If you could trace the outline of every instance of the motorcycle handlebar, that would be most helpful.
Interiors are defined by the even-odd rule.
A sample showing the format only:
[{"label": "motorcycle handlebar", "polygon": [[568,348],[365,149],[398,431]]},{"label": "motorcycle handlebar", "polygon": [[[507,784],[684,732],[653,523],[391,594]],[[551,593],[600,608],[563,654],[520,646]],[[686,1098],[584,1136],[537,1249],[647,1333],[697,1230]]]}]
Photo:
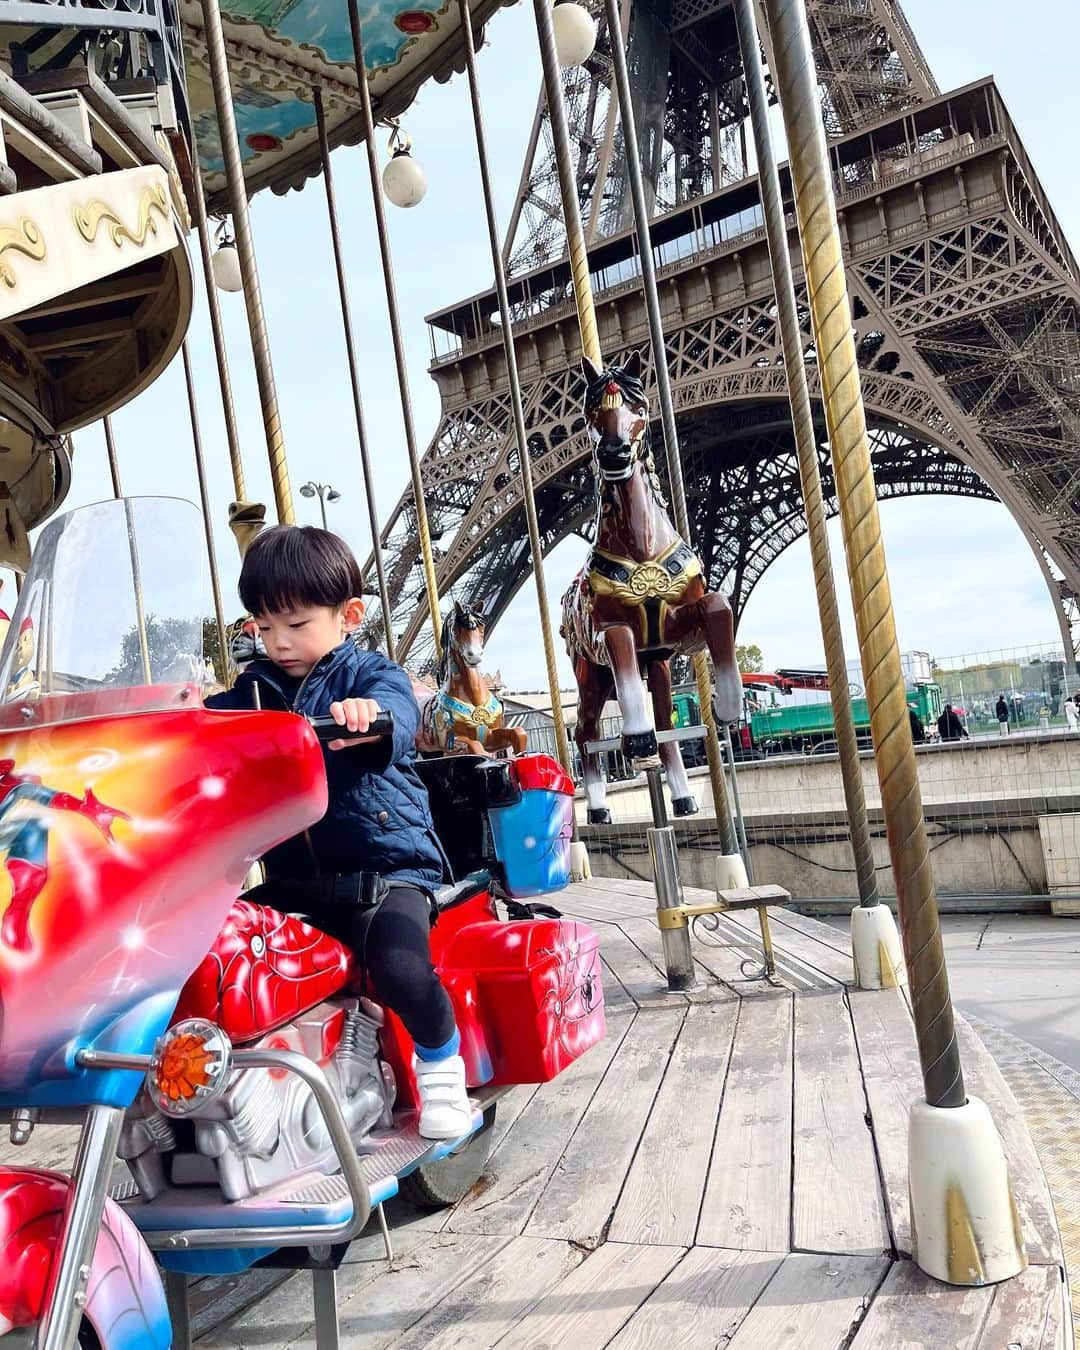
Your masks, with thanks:
[{"label": "motorcycle handlebar", "polygon": [[394,717],[391,711],[380,711],[365,732],[353,733],[329,716],[311,717],[307,719],[320,742],[325,743],[343,739],[347,740],[359,735],[369,740],[384,740],[392,737],[394,730]]}]

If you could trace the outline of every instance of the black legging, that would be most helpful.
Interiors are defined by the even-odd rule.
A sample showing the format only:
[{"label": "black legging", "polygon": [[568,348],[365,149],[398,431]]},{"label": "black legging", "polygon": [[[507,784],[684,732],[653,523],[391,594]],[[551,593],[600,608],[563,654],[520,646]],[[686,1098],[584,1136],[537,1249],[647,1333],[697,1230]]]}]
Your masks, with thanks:
[{"label": "black legging", "polygon": [[433,968],[430,949],[430,903],[426,894],[410,886],[395,883],[377,909],[344,905],[308,904],[303,911],[316,927],[339,939],[352,950],[378,1001],[396,1012],[415,1043],[426,1048],[439,1048],[453,1037],[456,1023],[450,1000]]}]

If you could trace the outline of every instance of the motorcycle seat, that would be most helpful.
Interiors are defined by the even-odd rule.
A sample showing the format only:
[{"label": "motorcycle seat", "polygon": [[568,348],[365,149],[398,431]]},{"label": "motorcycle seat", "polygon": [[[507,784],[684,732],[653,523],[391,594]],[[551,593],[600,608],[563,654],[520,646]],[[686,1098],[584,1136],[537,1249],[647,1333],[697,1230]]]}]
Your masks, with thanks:
[{"label": "motorcycle seat", "polygon": [[475,869],[458,881],[434,888],[433,894],[438,912],[442,912],[488,891],[491,883],[491,875],[487,869]]}]

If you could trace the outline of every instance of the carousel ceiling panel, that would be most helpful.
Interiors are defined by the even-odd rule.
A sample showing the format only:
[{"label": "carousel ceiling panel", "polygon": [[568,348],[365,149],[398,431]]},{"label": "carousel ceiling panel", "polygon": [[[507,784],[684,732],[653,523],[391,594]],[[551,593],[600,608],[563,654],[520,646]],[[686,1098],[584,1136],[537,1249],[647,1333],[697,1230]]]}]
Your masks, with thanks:
[{"label": "carousel ceiling panel", "polygon": [[[331,145],[354,144],[362,140],[357,88],[346,0],[221,0],[236,119],[249,194],[267,186],[281,194],[320,172],[311,89],[317,84],[322,88]],[[464,67],[457,0],[360,0],[360,14],[369,82],[376,120],[398,116],[410,105],[422,83],[432,77],[443,80]],[[194,132],[211,209],[226,209],[224,170],[205,46],[201,4],[196,0],[182,0],[188,88]],[[478,29],[506,0],[469,0],[474,23]]]}]

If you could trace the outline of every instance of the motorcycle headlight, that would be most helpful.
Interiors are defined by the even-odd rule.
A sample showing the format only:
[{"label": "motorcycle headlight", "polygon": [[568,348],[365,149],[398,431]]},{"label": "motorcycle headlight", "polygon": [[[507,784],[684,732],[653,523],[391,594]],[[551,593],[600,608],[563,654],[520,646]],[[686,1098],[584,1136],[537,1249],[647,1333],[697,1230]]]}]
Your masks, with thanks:
[{"label": "motorcycle headlight", "polygon": [[222,1094],[230,1076],[232,1047],[227,1035],[217,1026],[203,1019],[185,1019],[169,1028],[156,1045],[152,1063],[147,1073],[147,1086],[154,1105],[165,1115],[180,1118],[194,1114]]}]

